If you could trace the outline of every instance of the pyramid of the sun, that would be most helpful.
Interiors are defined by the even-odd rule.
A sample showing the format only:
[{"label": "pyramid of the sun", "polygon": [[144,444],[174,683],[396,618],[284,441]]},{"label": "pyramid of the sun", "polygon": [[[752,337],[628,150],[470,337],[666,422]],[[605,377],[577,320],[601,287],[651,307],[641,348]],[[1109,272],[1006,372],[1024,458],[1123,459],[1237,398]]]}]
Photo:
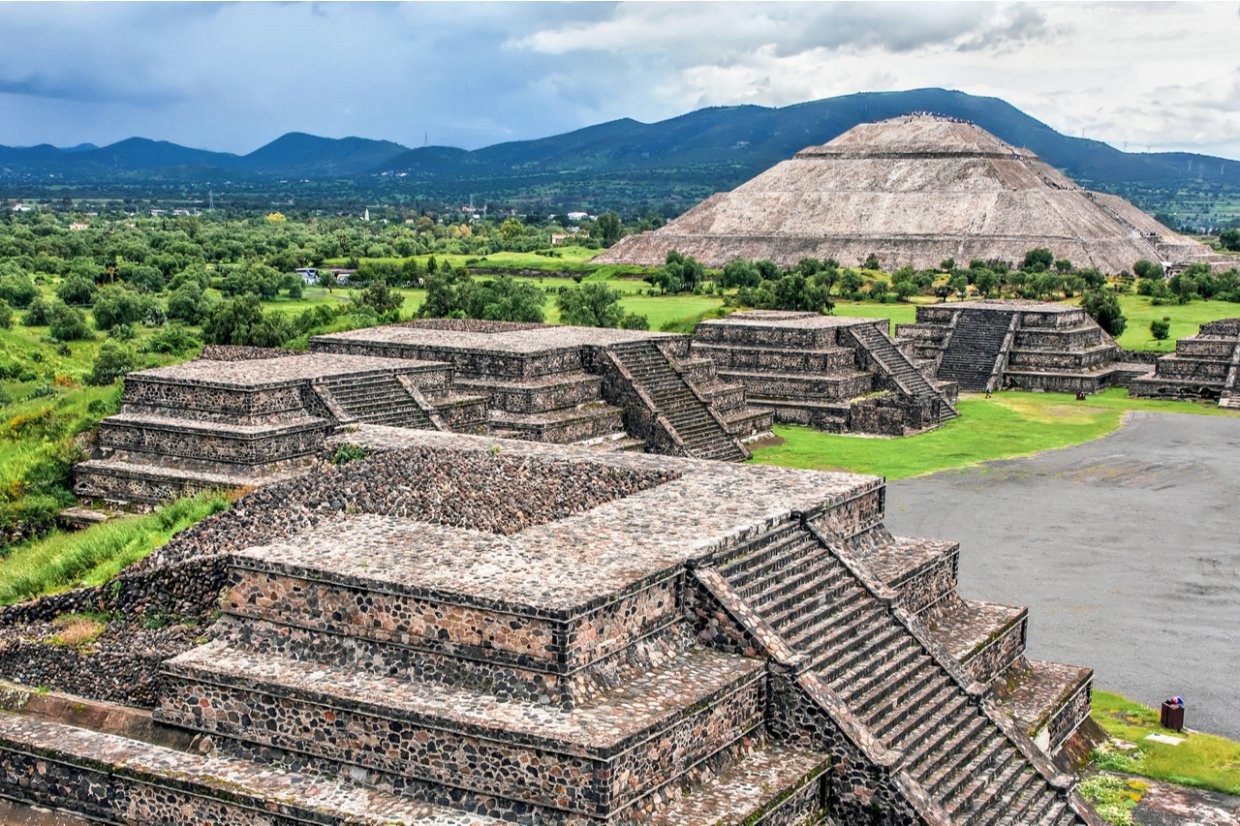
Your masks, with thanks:
[{"label": "pyramid of the sun", "polygon": [[718,193],[659,230],[625,238],[596,260],[658,266],[672,249],[697,257],[708,266],[719,267],[735,259],[769,259],[788,267],[804,257],[832,258],[849,267],[874,253],[888,271],[906,265],[922,268],[937,266],[943,259],[1020,261],[1028,250],[1042,246],[1080,266],[1095,266],[1109,274],[1127,270],[1139,259],[1176,263],[1210,259],[1211,251],[1198,242],[1176,234],[1119,197],[1087,191],[1025,149],[1012,147],[974,124],[932,115],[910,115],[857,126],[824,145],[807,148],[728,193]]}]

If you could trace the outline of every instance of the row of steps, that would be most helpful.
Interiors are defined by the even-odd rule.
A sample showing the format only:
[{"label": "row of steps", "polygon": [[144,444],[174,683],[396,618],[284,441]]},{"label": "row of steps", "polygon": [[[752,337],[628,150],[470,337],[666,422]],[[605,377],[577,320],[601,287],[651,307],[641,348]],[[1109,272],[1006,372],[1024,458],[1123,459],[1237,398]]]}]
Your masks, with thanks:
[{"label": "row of steps", "polygon": [[886,747],[903,753],[902,767],[956,822],[971,824],[1027,823],[1064,824],[1081,822],[1065,797],[1045,778],[933,655],[833,552],[811,532],[792,523],[782,526],[716,563],[719,574],[792,649],[808,657],[808,668],[829,686],[870,733]]},{"label": "row of steps", "polygon": [[352,421],[358,422],[416,429],[434,429],[429,417],[393,372],[367,375],[352,375],[332,377],[322,380],[318,386],[329,394]]},{"label": "row of steps", "polygon": [[1014,313],[1008,312],[963,309],[958,313],[956,325],[948,340],[939,365],[937,375],[940,380],[956,382],[962,391],[979,392],[985,389],[990,380]]},{"label": "row of steps", "polygon": [[849,327],[848,331],[881,367],[889,375],[921,404],[935,413],[935,420],[940,423],[956,416],[957,412],[946,398],[896,345],[886,334],[874,326],[865,324]]},{"label": "row of steps", "polygon": [[640,341],[613,347],[613,352],[629,372],[635,385],[644,391],[683,441],[690,457],[728,461],[743,461],[748,456],[736,440],[711,413],[707,405],[699,399],[685,379],[672,366],[668,358],[653,341]]}]

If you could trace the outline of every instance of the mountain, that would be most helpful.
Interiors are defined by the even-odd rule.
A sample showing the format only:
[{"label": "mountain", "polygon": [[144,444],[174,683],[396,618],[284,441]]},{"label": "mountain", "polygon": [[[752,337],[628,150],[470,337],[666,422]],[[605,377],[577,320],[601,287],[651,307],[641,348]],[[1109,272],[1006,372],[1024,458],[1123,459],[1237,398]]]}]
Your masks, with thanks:
[{"label": "mountain", "polygon": [[916,112],[930,112],[971,121],[1013,145],[1029,149],[1079,182],[1096,185],[1170,185],[1199,176],[1240,187],[1240,162],[1189,153],[1125,153],[1099,141],[1066,136],[999,99],[939,89],[922,89],[902,92],[864,93],[774,108],[754,106],[712,107],[648,125],[627,118],[544,139],[500,144],[446,157],[440,148],[420,148],[409,151],[383,166],[384,170],[458,177],[464,172],[493,175],[583,171],[596,174],[681,167],[715,167],[735,170],[728,178],[737,183],[811,145],[823,144],[858,124]]},{"label": "mountain", "polygon": [[397,143],[353,137],[338,139],[323,138],[303,133],[288,133],[242,158],[239,165],[240,169],[260,174],[311,177],[330,177],[350,176],[368,172],[377,166],[384,165],[409,149]]},{"label": "mountain", "polygon": [[83,194],[120,183],[127,192],[157,191],[161,183],[240,181],[256,200],[280,187],[281,198],[297,195],[326,203],[394,199],[427,205],[464,202],[473,193],[491,203],[522,203],[530,207],[638,210],[653,205],[667,214],[681,211],[714,192],[728,190],[808,146],[823,144],[858,124],[924,111],[971,121],[1010,144],[1027,149],[1086,187],[1123,195],[1144,209],[1178,213],[1204,225],[1226,217],[1227,204],[1240,202],[1240,162],[1192,153],[1126,153],[1101,142],[1064,135],[1002,100],[940,89],[919,90],[856,94],[775,108],[750,105],[706,108],[652,124],[620,119],[541,139],[501,143],[473,151],[440,146],[409,149],[393,142],[360,138],[331,139],[290,132],[245,156],[189,148],[135,137],[103,148],[0,147],[0,182],[22,181],[23,191],[36,196],[39,187],[72,185]]}]

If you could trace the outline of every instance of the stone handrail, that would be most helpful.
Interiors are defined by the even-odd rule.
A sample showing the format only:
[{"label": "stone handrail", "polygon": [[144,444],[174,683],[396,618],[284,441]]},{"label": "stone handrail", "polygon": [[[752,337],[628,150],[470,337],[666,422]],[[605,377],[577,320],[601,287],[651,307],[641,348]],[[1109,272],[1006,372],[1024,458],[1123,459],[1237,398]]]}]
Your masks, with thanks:
[{"label": "stone handrail", "polygon": [[1225,400],[1230,398],[1235,395],[1238,383],[1240,383],[1240,336],[1238,336],[1232,354],[1229,366],[1220,396],[1220,400]]},{"label": "stone handrail", "polygon": [[946,326],[946,331],[943,337],[938,355],[936,359],[936,374],[941,365],[943,357],[949,348],[958,324],[960,316],[960,312],[955,312],[951,316]]},{"label": "stone handrail", "polygon": [[429,401],[409,375],[397,373],[396,378],[422,412],[426,415],[432,426],[439,431],[447,431],[448,429],[443,422],[434,406]]},{"label": "stone handrail", "polygon": [[[846,328],[846,332],[861,349],[865,350],[867,354],[888,380],[895,384],[903,394],[912,398],[917,398],[917,391],[910,387],[896,373],[895,366],[888,363],[880,349],[873,348],[851,328]],[[903,359],[921,378],[926,390],[955,414],[957,409],[947,400],[945,395],[926,378],[916,366],[885,333],[875,327],[859,325],[874,332],[879,340],[874,342],[881,348],[885,346],[895,353],[895,357]]]},{"label": "stone handrail", "polygon": [[316,381],[310,385],[312,391],[319,401],[328,411],[335,420],[336,425],[346,425],[358,421],[355,417],[346,412],[333,395],[327,386]]},{"label": "stone handrail", "polygon": [[994,363],[990,376],[987,381],[987,387],[996,391],[1002,388],[1002,377],[1007,368],[1010,352],[1016,332],[1019,328],[1022,318],[1021,313],[1014,313],[1009,322],[1008,328]]}]

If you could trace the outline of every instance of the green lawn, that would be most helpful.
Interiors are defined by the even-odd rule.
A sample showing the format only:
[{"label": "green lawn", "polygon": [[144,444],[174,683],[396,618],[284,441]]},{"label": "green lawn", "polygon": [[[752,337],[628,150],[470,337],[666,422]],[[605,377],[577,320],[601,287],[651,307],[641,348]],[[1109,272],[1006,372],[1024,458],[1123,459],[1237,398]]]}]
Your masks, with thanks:
[{"label": "green lawn", "polygon": [[[1184,305],[1171,304],[1160,306],[1153,306],[1151,297],[1132,294],[1120,295],[1120,306],[1127,320],[1126,330],[1117,340],[1120,345],[1129,350],[1146,350],[1164,352],[1174,351],[1176,339],[1196,334],[1201,324],[1223,318],[1240,317],[1240,304],[1215,300],[1209,301],[1194,301]],[[1170,337],[1163,341],[1154,340],[1150,332],[1150,323],[1168,316],[1171,321]]]},{"label": "green lawn", "polygon": [[[1124,772],[1183,785],[1210,789],[1233,795],[1240,795],[1240,743],[1212,735],[1193,732],[1180,734],[1162,729],[1159,723],[1159,712],[1120,695],[1096,690],[1092,698],[1092,717],[1110,736],[1135,744],[1138,749],[1130,751],[1110,750],[1095,757],[1095,767]],[[1145,739],[1152,732],[1184,737],[1185,741],[1177,745],[1164,744]]]},{"label": "green lawn", "polygon": [[1078,402],[1073,395],[1013,391],[995,394],[990,400],[976,394],[962,395],[959,405],[961,416],[933,431],[903,438],[883,438],[829,434],[799,426],[776,426],[775,433],[784,443],[754,449],[754,462],[810,469],[839,470],[878,475],[894,480],[1001,459],[1017,457],[1091,441],[1118,428],[1126,410],[1154,410],[1240,417],[1238,412],[1222,410],[1212,403],[1160,401],[1128,398],[1126,390],[1112,389]]},{"label": "green lawn", "polygon": [[74,532],[57,531],[38,540],[15,546],[0,562],[0,605],[5,605],[85,585],[101,585],[129,565],[143,558],[166,542],[176,533],[210,515],[224,510],[230,502],[220,494],[205,493],[168,503],[148,514],[127,516]]}]

